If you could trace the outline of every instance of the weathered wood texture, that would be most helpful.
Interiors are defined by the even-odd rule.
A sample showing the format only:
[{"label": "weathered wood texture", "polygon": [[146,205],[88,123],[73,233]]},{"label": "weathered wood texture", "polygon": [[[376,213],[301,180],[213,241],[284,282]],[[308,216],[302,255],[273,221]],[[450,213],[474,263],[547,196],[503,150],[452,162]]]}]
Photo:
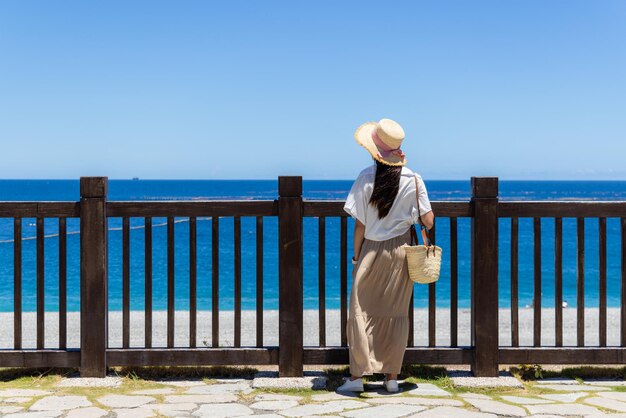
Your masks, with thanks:
[{"label": "weathered wood texture", "polygon": [[277,216],[277,203],[273,201],[215,201],[162,201],[156,202],[130,201],[126,202],[122,201],[109,202],[107,205],[108,216],[113,217],[122,217],[126,216],[139,217],[169,217],[173,216],[180,217],[209,217],[232,216]]},{"label": "weathered wood texture", "polygon": [[67,348],[67,225],[66,218],[60,218],[59,221],[59,349],[64,350]]},{"label": "weathered wood texture", "polygon": [[516,347],[519,346],[519,301],[518,274],[519,270],[518,263],[518,245],[519,227],[518,218],[511,218],[511,249],[510,260],[511,282],[510,288],[511,310],[511,334],[512,346]]},{"label": "weathered wood texture", "polygon": [[14,346],[15,350],[20,350],[22,347],[22,219],[17,217],[14,220]]},{"label": "weathered wood texture", "polygon": [[563,308],[562,304],[563,300],[563,283],[562,276],[563,278],[562,258],[563,254],[562,247],[562,218],[558,217],[555,220],[555,299],[555,344],[558,348],[563,345]]},{"label": "weathered wood texture", "polygon": [[325,273],[326,269],[326,230],[325,217],[321,216],[318,220],[318,300],[318,311],[319,333],[319,347],[326,347],[326,293],[325,289],[326,277]]},{"label": "weathered wood texture", "polygon": [[81,364],[81,352],[77,350],[64,350],[46,349],[44,350],[2,350],[0,357],[0,367],[4,367],[51,368],[55,367],[64,368],[78,368]]},{"label": "weathered wood texture", "polygon": [[457,217],[450,217],[450,278],[451,282],[450,287],[450,336],[451,340],[450,344],[453,348],[458,346],[458,244]]},{"label": "weathered wood texture", "polygon": [[37,272],[36,289],[36,295],[37,317],[36,321],[37,325],[36,340],[36,346],[38,350],[42,350],[44,347],[45,331],[44,323],[45,324],[45,284],[44,241],[44,218],[37,218],[36,223],[36,251],[37,255],[36,268]]},{"label": "weathered wood texture", "polygon": [[498,376],[498,197],[498,179],[491,177],[471,177],[473,217],[471,224],[471,287],[472,309],[471,319],[472,341],[475,348],[475,354],[471,365],[472,371],[476,376]]},{"label": "weathered wood texture", "polygon": [[[473,358],[474,350],[470,347],[445,348],[439,347],[410,347],[405,350],[404,364],[470,364]],[[304,350],[304,364],[347,364],[349,352],[347,347],[306,347]]]},{"label": "weathered wood texture", "polygon": [[152,347],[152,218],[147,216],[144,220],[144,233],[145,269],[144,278],[145,282],[144,285],[145,297],[144,301],[145,305],[145,322],[144,326],[145,338],[145,347],[148,348]]},{"label": "weathered wood texture", "polygon": [[81,336],[80,371],[82,377],[106,377],[106,351],[108,339],[107,319],[108,305],[107,271],[108,263],[107,234],[108,226],[106,202],[108,179],[104,177],[85,177],[80,180],[81,200],[81,216],[80,220],[81,234],[80,238],[81,258],[80,262],[81,280]]},{"label": "weathered wood texture", "polygon": [[263,326],[264,322],[263,311],[263,271],[264,273],[263,266],[263,216],[257,216],[256,219],[256,347],[263,347]]},{"label": "weathered wood texture", "polygon": [[45,218],[80,217],[80,202],[0,202],[0,218]]},{"label": "weathered wood texture", "polygon": [[291,377],[302,376],[303,371],[303,251],[302,230],[303,226],[302,217],[302,177],[279,177],[279,197],[278,201],[279,211],[279,325],[279,375],[283,377]]},{"label": "weathered wood texture", "polygon": [[188,349],[182,348],[126,349],[107,349],[107,361],[110,366],[183,366],[206,365],[273,365],[278,364],[278,347],[265,347],[263,348],[206,348]]},{"label": "weathered wood texture", "polygon": [[537,347],[541,346],[541,314],[542,302],[541,291],[542,285],[541,262],[541,218],[534,218],[534,277],[533,300],[533,345]]},{"label": "weathered wood texture", "polygon": [[190,318],[189,325],[189,345],[192,349],[196,347],[197,321],[197,220],[194,216],[189,219],[189,301],[189,314]]},{"label": "weathered wood texture", "polygon": [[626,202],[618,201],[602,202],[604,201],[569,201],[565,202],[559,201],[510,201],[498,203],[498,216],[501,217],[593,217],[622,217],[626,212]]},{"label": "weathered wood texture", "polygon": [[167,217],[167,348],[174,348],[175,326],[175,246],[175,231],[174,216]]}]

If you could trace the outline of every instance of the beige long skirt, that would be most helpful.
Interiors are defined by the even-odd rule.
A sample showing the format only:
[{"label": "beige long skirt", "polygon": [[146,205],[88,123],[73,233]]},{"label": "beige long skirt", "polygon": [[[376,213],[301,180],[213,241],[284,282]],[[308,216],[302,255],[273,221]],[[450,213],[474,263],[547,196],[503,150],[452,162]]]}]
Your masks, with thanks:
[{"label": "beige long skirt", "polygon": [[364,240],[358,262],[354,270],[347,325],[347,336],[349,348],[350,368],[351,374],[357,376],[375,373],[385,373],[396,374],[400,372],[407,343],[409,328],[409,320],[408,311],[414,283],[408,277],[404,251],[399,247],[410,242],[410,230],[404,234],[385,241]]}]

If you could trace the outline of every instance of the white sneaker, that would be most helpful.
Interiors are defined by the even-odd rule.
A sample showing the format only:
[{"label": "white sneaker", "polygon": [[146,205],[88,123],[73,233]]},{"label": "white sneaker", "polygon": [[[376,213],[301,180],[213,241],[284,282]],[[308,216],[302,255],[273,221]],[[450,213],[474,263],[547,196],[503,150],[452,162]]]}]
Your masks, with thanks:
[{"label": "white sneaker", "polygon": [[362,379],[363,378],[359,378],[354,380],[350,380],[350,378],[346,378],[344,384],[337,388],[337,391],[340,392],[352,391],[353,392],[363,392],[364,390]]},{"label": "white sneaker", "polygon": [[385,379],[384,381],[384,385],[387,391],[391,393],[394,393],[399,391],[398,383],[397,380],[389,380]]}]

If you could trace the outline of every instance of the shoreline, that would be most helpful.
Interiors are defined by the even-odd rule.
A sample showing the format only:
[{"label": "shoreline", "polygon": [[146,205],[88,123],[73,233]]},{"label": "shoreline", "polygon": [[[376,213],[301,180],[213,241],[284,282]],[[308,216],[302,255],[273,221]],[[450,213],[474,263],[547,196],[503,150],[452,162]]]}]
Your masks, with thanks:
[{"label": "shoreline", "polygon": [[[450,346],[450,308],[436,308],[436,345],[442,347]],[[304,346],[319,346],[318,310],[307,309],[303,311],[304,325]],[[244,310],[241,315],[241,346],[256,346],[256,311]],[[599,345],[599,308],[585,308],[585,345],[590,346]],[[577,312],[575,308],[565,308],[563,312],[563,346],[577,346]],[[519,309],[519,346],[533,346],[533,309]],[[153,311],[152,321],[153,347],[165,347],[167,339],[167,311]],[[340,313],[338,309],[328,309],[326,313],[326,346],[340,346]],[[211,346],[211,311],[202,310],[197,312],[197,328],[196,339],[198,347]],[[234,346],[234,311],[219,311],[220,346]],[[414,338],[416,346],[428,346],[428,309],[420,309],[414,311]],[[175,347],[189,347],[189,311],[175,311]],[[278,346],[278,310],[264,310],[264,346]],[[130,311],[130,347],[144,347],[144,311]],[[36,348],[36,312],[24,312],[22,316],[22,337],[24,349]],[[45,349],[58,348],[59,312],[45,312]],[[620,308],[607,308],[607,346],[616,346],[620,345]],[[555,345],[555,308],[542,308],[542,346]],[[122,346],[122,311],[110,311],[109,316],[109,348],[118,348]],[[13,349],[13,313],[0,313],[0,349]],[[80,344],[80,312],[67,312],[67,348],[77,348]],[[470,309],[458,309],[458,346],[470,346]],[[511,346],[510,308],[501,308],[499,312],[499,340],[501,346]]]}]

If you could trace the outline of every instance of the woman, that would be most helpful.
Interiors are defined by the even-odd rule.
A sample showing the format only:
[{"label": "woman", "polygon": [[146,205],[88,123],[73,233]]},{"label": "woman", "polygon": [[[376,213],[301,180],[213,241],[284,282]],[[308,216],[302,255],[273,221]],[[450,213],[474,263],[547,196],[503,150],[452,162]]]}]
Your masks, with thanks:
[{"label": "woman", "polygon": [[[409,305],[414,283],[409,278],[402,245],[410,243],[410,227],[420,219],[427,228],[432,228],[434,217],[422,177],[405,167],[406,159],[400,148],[405,133],[398,123],[389,119],[381,119],[378,123],[370,122],[359,127],[355,134],[355,140],[370,153],[376,163],[361,172],[352,187],[344,208],[355,220],[354,238],[353,281],[347,327],[351,377],[337,390],[342,391],[363,391],[362,375],[382,372],[386,375],[384,384],[388,392],[398,392],[397,376],[400,372],[409,332]],[[419,188],[416,194],[415,178]],[[419,195],[419,214],[417,201]]]}]

